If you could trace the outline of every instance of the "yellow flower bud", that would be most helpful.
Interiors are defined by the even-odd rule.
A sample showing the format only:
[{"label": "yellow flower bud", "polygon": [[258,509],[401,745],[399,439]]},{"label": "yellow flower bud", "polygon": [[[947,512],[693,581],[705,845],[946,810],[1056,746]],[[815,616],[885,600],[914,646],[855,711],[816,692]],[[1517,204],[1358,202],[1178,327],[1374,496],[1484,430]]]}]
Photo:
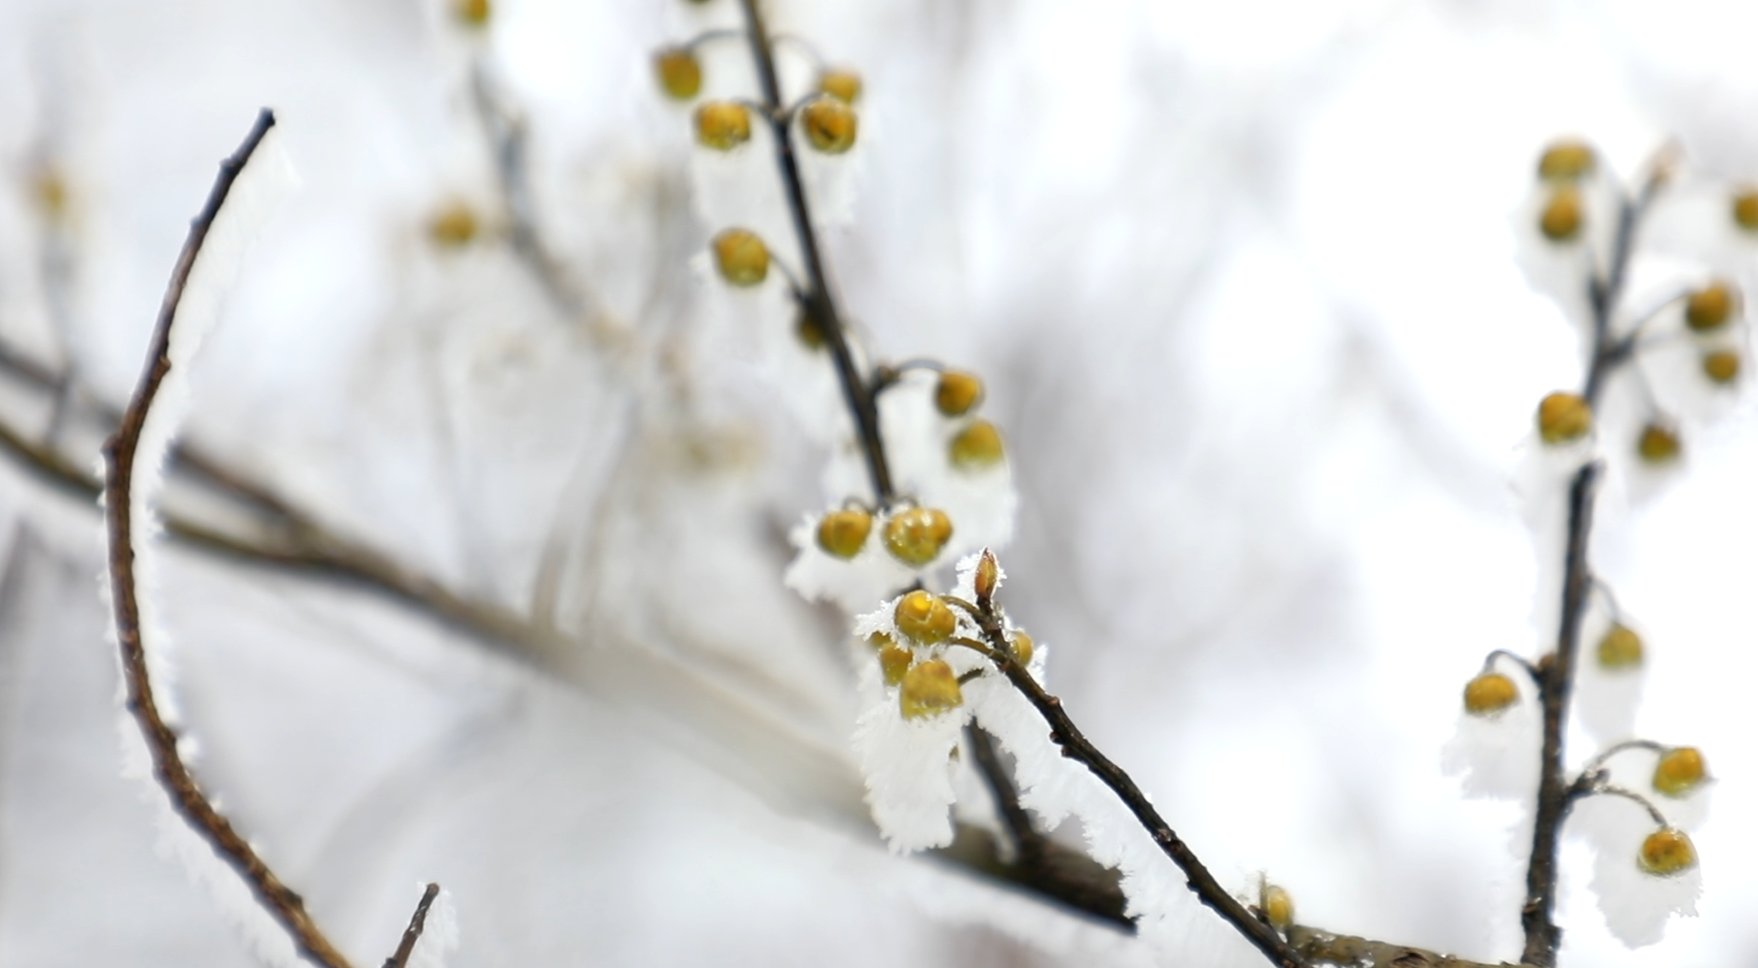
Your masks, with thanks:
[{"label": "yellow flower bud", "polygon": [[962,705],[962,694],[956,675],[944,660],[928,660],[912,667],[904,674],[899,695],[899,710],[906,720],[930,717],[955,709]]},{"label": "yellow flower bud", "polygon": [[1692,792],[1702,784],[1707,777],[1704,759],[1700,751],[1694,747],[1676,747],[1665,752],[1660,758],[1653,773],[1652,784],[1656,791],[1670,797],[1683,797]]},{"label": "yellow flower bud", "polygon": [[1646,463],[1656,465],[1668,463],[1676,459],[1681,452],[1682,446],[1678,434],[1671,428],[1663,424],[1650,422],[1643,428],[1638,438],[1636,449],[1638,456]]},{"label": "yellow flower bud", "polygon": [[702,86],[702,70],[700,62],[693,51],[685,47],[674,47],[661,50],[654,56],[654,68],[661,90],[668,96],[677,100],[689,100],[697,96]]},{"label": "yellow flower bud", "polygon": [[1023,630],[1015,629],[1011,636],[1011,646],[1016,659],[1023,665],[1029,665],[1034,653],[1034,642],[1031,636]]},{"label": "yellow flower bud", "polygon": [[1627,626],[1620,623],[1612,626],[1602,637],[1597,646],[1597,661],[1602,668],[1609,670],[1626,669],[1639,666],[1644,660],[1644,643],[1639,634]]},{"label": "yellow flower bud", "polygon": [[1758,233],[1758,188],[1746,188],[1734,194],[1730,204],[1730,214],[1736,226],[1747,232]]},{"label": "yellow flower bud", "polygon": [[60,171],[54,168],[43,168],[36,173],[31,184],[33,200],[39,212],[50,220],[57,219],[66,214],[71,193],[67,181]]},{"label": "yellow flower bud", "polygon": [[482,27],[489,21],[492,11],[490,0],[454,0],[452,7],[454,17],[461,23],[470,27]]},{"label": "yellow flower bud", "polygon": [[937,644],[952,636],[956,629],[957,621],[949,606],[939,597],[922,590],[914,590],[902,596],[894,608],[894,622],[899,632],[909,638],[924,645]]},{"label": "yellow flower bud", "polygon": [[884,540],[887,548],[894,557],[908,565],[919,567],[927,565],[936,558],[952,535],[952,525],[947,515],[939,509],[918,507],[904,510],[892,516],[886,523],[884,530]]},{"label": "yellow flower bud", "polygon": [[912,665],[914,658],[913,654],[908,650],[891,644],[880,651],[878,657],[884,683],[888,686],[895,686],[902,682]]},{"label": "yellow flower bud", "polygon": [[1585,143],[1578,140],[1566,139],[1552,142],[1542,154],[1538,166],[1539,178],[1549,181],[1576,181],[1592,173],[1596,161],[1593,149]]},{"label": "yellow flower bud", "polygon": [[885,632],[874,632],[869,635],[866,640],[867,644],[877,651],[882,650],[889,646],[896,646],[897,644],[894,638]]},{"label": "yellow flower bud", "polygon": [[950,417],[961,416],[979,405],[984,395],[984,387],[980,378],[974,374],[955,370],[947,370],[940,374],[935,391],[935,405],[941,414]]},{"label": "yellow flower bud", "polygon": [[859,98],[862,90],[862,80],[859,74],[849,69],[834,68],[827,69],[820,74],[818,86],[821,93],[846,103],[852,103]]},{"label": "yellow flower bud", "polygon": [[817,322],[808,312],[802,309],[797,313],[795,321],[795,334],[799,341],[809,350],[815,350],[822,349],[826,344],[825,336]]},{"label": "yellow flower bud", "polygon": [[751,136],[751,117],[749,108],[741,103],[733,101],[707,101],[698,106],[694,115],[695,132],[698,143],[710,148],[723,151],[730,150],[748,141]]},{"label": "yellow flower bud", "polygon": [[1468,714],[1479,716],[1488,716],[1501,712],[1514,704],[1519,698],[1518,690],[1512,679],[1502,673],[1488,672],[1476,676],[1467,683],[1464,690],[1464,707]]},{"label": "yellow flower bud", "polygon": [[1543,398],[1537,412],[1537,425],[1540,436],[1544,443],[1553,445],[1572,442],[1585,436],[1592,429],[1593,417],[1592,411],[1586,400],[1577,394],[1565,392],[1554,392]]},{"label": "yellow flower bud", "polygon": [[807,103],[800,111],[801,126],[813,148],[827,154],[843,154],[852,148],[856,140],[859,120],[852,108],[844,101],[828,96],[819,96]]},{"label": "yellow flower bud", "polygon": [[1542,234],[1551,241],[1561,243],[1574,240],[1580,233],[1584,219],[1584,204],[1579,190],[1570,184],[1555,188],[1540,215],[1538,226]]},{"label": "yellow flower bud", "polygon": [[1638,857],[1638,864],[1641,870],[1652,875],[1664,877],[1681,874],[1696,866],[1697,858],[1693,844],[1685,832],[1672,828],[1663,828],[1648,835],[1641,846]]},{"label": "yellow flower bud", "polygon": [[994,424],[986,420],[975,420],[956,435],[949,444],[949,460],[954,467],[963,470],[978,470],[994,466],[1004,459],[1004,449],[1001,436]]},{"label": "yellow flower bud", "polygon": [[1687,326],[1694,332],[1707,333],[1721,329],[1732,317],[1738,302],[1737,295],[1729,283],[1717,280],[1701,289],[1691,292],[1687,298],[1684,317]]},{"label": "yellow flower bud", "polygon": [[851,559],[859,553],[864,545],[872,527],[872,515],[864,509],[848,508],[827,513],[820,521],[817,531],[817,541],[820,548],[830,555],[845,559]]},{"label": "yellow flower bud", "polygon": [[1294,923],[1294,909],[1291,895],[1282,887],[1275,885],[1265,885],[1260,894],[1260,909],[1268,922],[1279,931],[1285,931]]},{"label": "yellow flower bud", "polygon": [[476,214],[470,206],[461,201],[454,201],[441,208],[430,217],[427,226],[427,235],[432,242],[443,247],[459,248],[469,244],[477,237],[480,228]]},{"label": "yellow flower bud", "polygon": [[997,562],[991,551],[985,548],[975,568],[973,578],[974,592],[980,602],[992,597],[999,579],[999,570]]},{"label": "yellow flower bud", "polygon": [[1705,353],[1701,360],[1702,371],[1707,378],[1717,384],[1726,385],[1738,380],[1741,368],[1741,359],[1737,352],[1730,350],[1717,350]]},{"label": "yellow flower bud", "polygon": [[711,242],[716,266],[723,279],[736,286],[746,287],[758,285],[766,279],[770,258],[769,252],[761,238],[749,230],[738,228],[722,230]]}]

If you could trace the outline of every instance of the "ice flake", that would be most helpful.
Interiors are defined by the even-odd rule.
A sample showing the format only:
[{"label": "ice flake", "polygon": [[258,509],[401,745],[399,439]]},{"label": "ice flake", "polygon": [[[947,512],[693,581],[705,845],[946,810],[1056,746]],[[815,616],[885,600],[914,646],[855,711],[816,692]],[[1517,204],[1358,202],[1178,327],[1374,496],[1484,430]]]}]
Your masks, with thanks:
[{"label": "ice flake", "polygon": [[[905,720],[898,711],[895,689],[884,689],[877,702],[870,703],[857,721],[853,744],[867,787],[867,800],[874,818],[892,851],[901,853],[946,846],[953,840],[951,808],[956,799],[953,781],[956,764],[952,758],[968,715],[968,707],[923,719]],[[873,691],[871,682],[862,692],[870,696]]]}]

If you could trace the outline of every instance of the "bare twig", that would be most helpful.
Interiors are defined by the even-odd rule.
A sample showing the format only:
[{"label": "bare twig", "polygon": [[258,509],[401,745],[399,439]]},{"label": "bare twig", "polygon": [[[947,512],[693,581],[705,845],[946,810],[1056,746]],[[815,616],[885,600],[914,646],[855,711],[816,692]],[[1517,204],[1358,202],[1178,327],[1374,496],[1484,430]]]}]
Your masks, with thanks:
[{"label": "bare twig", "polygon": [[[1594,583],[1587,555],[1597,486],[1604,467],[1599,461],[1589,461],[1578,470],[1570,481],[1561,614],[1554,653],[1537,663],[1543,722],[1541,763],[1532,846],[1528,863],[1526,896],[1520,913],[1524,935],[1523,962],[1545,968],[1555,966],[1562,933],[1554,918],[1558,878],[1557,864],[1561,830],[1573,802],[1565,776],[1565,738],[1584,614]],[[1613,318],[1620,300],[1641,219],[1668,175],[1664,160],[1657,162],[1635,198],[1621,201],[1611,254],[1603,276],[1595,272],[1587,282],[1591,314],[1591,346],[1581,395],[1595,409],[1608,377],[1633,357],[1634,334],[1619,338],[1613,331]]]},{"label": "bare twig", "polygon": [[1518,968],[1507,963],[1488,964],[1441,954],[1423,949],[1397,945],[1354,936],[1339,935],[1304,926],[1292,926],[1288,933],[1289,941],[1296,951],[1314,965],[1328,965],[1340,968]]},{"label": "bare twig", "polygon": [[397,946],[391,957],[384,962],[383,968],[405,968],[417,942],[421,937],[430,908],[440,892],[438,883],[428,883]]}]

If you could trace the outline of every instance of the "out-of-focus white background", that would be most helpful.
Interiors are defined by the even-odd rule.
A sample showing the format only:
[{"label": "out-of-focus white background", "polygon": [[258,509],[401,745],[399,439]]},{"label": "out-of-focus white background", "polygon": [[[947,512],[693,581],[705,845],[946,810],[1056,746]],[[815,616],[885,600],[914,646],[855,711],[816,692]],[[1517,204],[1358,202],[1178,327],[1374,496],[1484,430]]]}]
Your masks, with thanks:
[{"label": "out-of-focus white background", "polygon": [[[211,787],[351,952],[366,962],[390,950],[422,879],[446,883],[462,930],[457,964],[1059,964],[1149,960],[1114,935],[877,845],[846,757],[855,708],[837,623],[781,589],[782,528],[829,498],[815,490],[823,458],[727,327],[724,292],[689,265],[713,228],[693,216],[687,115],[651,90],[648,53],[730,14],[732,7],[500,0],[488,35],[472,39],[426,2],[5,2],[0,17],[0,335],[117,403],[135,376],[168,268],[215,169],[261,105],[275,106],[301,187],[262,230],[197,369],[189,436],[356,535],[482,599],[523,608],[548,534],[567,536],[568,591],[598,653],[681,657],[769,726],[746,734],[708,724],[673,690],[532,675],[373,596],[173,551],[157,590],[175,638],[176,694]],[[936,356],[983,372],[1011,449],[1023,506],[1008,564],[1010,608],[1055,651],[1051,686],[1229,884],[1243,892],[1261,870],[1292,889],[1305,923],[1496,960],[1515,957],[1524,855],[1509,844],[1523,805],[1468,801],[1438,768],[1463,684],[1490,648],[1534,652],[1535,559],[1512,487],[1536,399],[1580,380],[1576,329],[1516,261],[1537,150],[1557,134],[1586,136],[1624,177],[1672,138],[1686,157],[1681,191],[1758,178],[1756,7],[1736,2],[838,3],[774,3],[773,21],[866,75],[858,192],[826,247],[846,304],[876,357]],[[0,463],[0,964],[243,964],[248,950],[203,891],[154,851],[154,809],[117,768],[114,659],[103,635],[96,514],[42,487],[12,460]],[[1641,733],[1704,747],[1719,779],[1699,844],[1706,883],[1698,919],[1673,922],[1660,946],[1629,952],[1608,935],[1588,890],[1586,850],[1565,851],[1565,965],[1721,965],[1758,955],[1748,917],[1757,882],[1749,598],[1758,533],[1758,423],[1744,404],[1686,430],[1687,462],[1662,488],[1609,487],[1594,559],[1650,640]],[[471,62],[490,63],[528,120],[539,218],[603,325],[563,318],[495,240],[441,251],[423,226],[456,200],[494,217],[494,173],[468,104]],[[1749,273],[1757,252],[1689,224],[1681,245]],[[46,223],[31,186],[47,166],[69,187],[64,222]],[[41,435],[48,408],[7,383],[6,422]],[[736,44],[709,56],[710,90],[741,82]]]}]

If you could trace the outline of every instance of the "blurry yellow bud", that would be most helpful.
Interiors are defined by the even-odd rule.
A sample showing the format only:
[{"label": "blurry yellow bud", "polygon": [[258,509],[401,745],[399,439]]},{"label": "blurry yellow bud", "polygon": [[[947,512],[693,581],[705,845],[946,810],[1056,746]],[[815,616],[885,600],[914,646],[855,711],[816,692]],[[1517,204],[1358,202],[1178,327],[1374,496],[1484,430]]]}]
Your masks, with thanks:
[{"label": "blurry yellow bud", "polygon": [[733,101],[708,101],[699,105],[694,114],[695,131],[698,143],[710,148],[723,151],[729,150],[748,141],[751,136],[751,116],[749,108],[741,103]]},{"label": "blurry yellow bud", "polygon": [[800,342],[809,350],[817,350],[825,347],[825,337],[816,320],[807,311],[803,309],[798,312],[795,322],[795,333]]},{"label": "blurry yellow bud", "polygon": [[1595,154],[1590,146],[1578,140],[1566,139],[1552,142],[1541,155],[1538,166],[1539,178],[1549,181],[1576,181],[1591,173],[1595,165]]},{"label": "blurry yellow bud", "polygon": [[846,103],[852,103],[859,98],[862,90],[862,80],[859,74],[851,70],[843,68],[824,69],[819,78],[819,92]]},{"label": "blurry yellow bud", "polygon": [[899,710],[905,719],[913,719],[930,717],[962,706],[962,694],[956,675],[945,661],[936,659],[923,662],[912,667],[904,674],[899,695]]},{"label": "blurry yellow bud", "polygon": [[1693,844],[1684,832],[1673,828],[1663,828],[1648,835],[1641,846],[1638,857],[1638,864],[1641,870],[1652,875],[1665,877],[1680,874],[1696,866],[1697,858]]},{"label": "blurry yellow bud", "polygon": [[1034,642],[1031,636],[1023,630],[1015,629],[1011,636],[1011,646],[1016,659],[1023,665],[1029,665],[1034,653]]},{"label": "blurry yellow bud", "polygon": [[976,420],[959,432],[951,441],[949,447],[949,459],[954,467],[964,470],[976,470],[993,466],[1001,462],[1004,457],[1004,449],[1001,436],[994,424],[986,420]]},{"label": "blurry yellow bud", "polygon": [[1677,433],[1668,426],[1658,423],[1648,423],[1642,430],[1638,438],[1636,448],[1638,455],[1644,462],[1656,465],[1668,463],[1676,459],[1681,452],[1682,446]]},{"label": "blurry yellow bud", "polygon": [[1566,392],[1553,392],[1542,399],[1537,412],[1537,428],[1544,443],[1553,445],[1571,442],[1582,438],[1592,429],[1593,417],[1592,411],[1586,400],[1577,394]]},{"label": "blurry yellow bud", "polygon": [[1740,376],[1741,362],[1739,354],[1731,350],[1716,350],[1705,354],[1702,358],[1702,371],[1707,378],[1715,383],[1724,385],[1733,383]]},{"label": "blurry yellow bud", "polygon": [[906,564],[918,567],[927,565],[936,558],[952,535],[952,525],[947,515],[939,509],[918,507],[904,510],[892,516],[886,523],[884,530],[884,540],[887,548],[893,556]]},{"label": "blurry yellow bud", "polygon": [[1268,922],[1279,931],[1286,931],[1294,922],[1294,909],[1291,895],[1282,887],[1267,883],[1260,892],[1260,909]]},{"label": "blurry yellow bud", "polygon": [[855,145],[859,121],[854,111],[846,102],[830,96],[821,96],[809,101],[800,111],[801,126],[814,149],[827,154],[843,154]]},{"label": "blurry yellow bud", "polygon": [[1610,670],[1631,668],[1640,665],[1644,658],[1644,643],[1639,634],[1627,626],[1620,623],[1612,626],[1599,641],[1597,648],[1597,661],[1601,667]]},{"label": "blurry yellow bud", "polygon": [[828,512],[820,521],[817,531],[817,541],[820,548],[830,555],[845,559],[852,559],[861,551],[872,528],[872,515],[864,509],[851,508]]},{"label": "blurry yellow bud", "polygon": [[985,548],[976,566],[973,577],[974,591],[979,603],[992,598],[999,579],[999,570],[997,562],[991,551]]},{"label": "blurry yellow bud", "polygon": [[1478,716],[1487,716],[1501,712],[1515,703],[1520,695],[1512,679],[1501,673],[1489,672],[1478,675],[1468,682],[1464,690],[1464,706],[1467,713]]},{"label": "blurry yellow bud", "polygon": [[893,645],[888,645],[880,651],[878,658],[884,683],[888,686],[895,686],[902,682],[914,659],[913,655],[909,650]]},{"label": "blurry yellow bud", "polygon": [[33,200],[40,213],[51,220],[61,218],[67,211],[70,195],[68,183],[59,170],[52,168],[43,168],[36,173],[31,185]]},{"label": "blurry yellow bud", "polygon": [[1713,332],[1725,326],[1736,309],[1737,297],[1729,283],[1718,280],[1701,289],[1691,292],[1687,298],[1685,310],[1685,323],[1693,331],[1699,333]]},{"label": "blurry yellow bud", "polygon": [[745,287],[758,285],[765,280],[769,266],[770,255],[761,238],[749,230],[739,228],[725,229],[713,238],[712,245],[716,267],[722,278],[733,285]]},{"label": "blurry yellow bud", "polygon": [[1733,220],[1737,227],[1748,232],[1758,233],[1758,189],[1748,188],[1733,194],[1730,205],[1730,212]]},{"label": "blurry yellow bud", "polygon": [[925,645],[933,645],[944,641],[956,631],[956,618],[947,604],[937,596],[922,590],[916,590],[905,594],[898,602],[894,609],[894,622],[899,632],[910,639]]},{"label": "blurry yellow bud", "polygon": [[702,69],[699,61],[691,49],[683,47],[674,47],[661,50],[654,56],[654,67],[657,79],[663,92],[675,100],[688,100],[694,98],[700,91],[702,84]]},{"label": "blurry yellow bud", "polygon": [[467,204],[461,201],[454,201],[441,208],[432,215],[427,224],[427,233],[430,240],[443,247],[456,248],[467,245],[477,237],[480,227],[475,211]]},{"label": "blurry yellow bud", "polygon": [[887,647],[896,646],[897,644],[894,638],[885,632],[874,632],[869,635],[866,640],[867,644],[876,650],[882,650]]},{"label": "blurry yellow bud", "polygon": [[1669,750],[1661,756],[1655,768],[1652,780],[1653,787],[1658,792],[1671,797],[1683,797],[1692,792],[1702,784],[1707,777],[1704,759],[1700,751],[1694,747],[1678,747]]},{"label": "blurry yellow bud", "polygon": [[1583,201],[1579,190],[1571,185],[1564,185],[1556,189],[1551,195],[1540,215],[1538,226],[1541,232],[1547,239],[1558,243],[1572,241],[1579,235],[1584,219]]},{"label": "blurry yellow bud", "polygon": [[940,374],[935,391],[935,405],[941,414],[951,417],[964,415],[978,405],[983,399],[984,387],[980,378],[974,374],[955,370],[947,370]]},{"label": "blurry yellow bud", "polygon": [[454,0],[452,7],[455,18],[461,23],[470,27],[481,27],[487,24],[492,14],[492,10],[490,0]]}]

